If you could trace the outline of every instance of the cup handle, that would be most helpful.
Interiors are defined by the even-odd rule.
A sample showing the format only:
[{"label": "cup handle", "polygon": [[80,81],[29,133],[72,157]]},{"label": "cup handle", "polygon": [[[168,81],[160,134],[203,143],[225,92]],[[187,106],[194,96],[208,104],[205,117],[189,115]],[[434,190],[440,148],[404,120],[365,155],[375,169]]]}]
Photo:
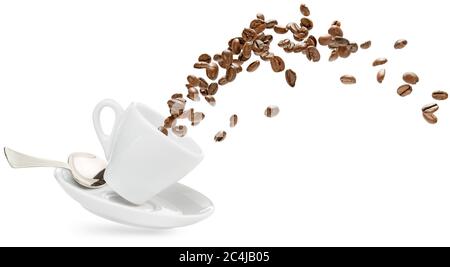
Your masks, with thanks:
[{"label": "cup handle", "polygon": [[[111,155],[112,143],[112,138],[114,135],[119,122],[120,118],[124,112],[124,109],[115,101],[110,99],[106,99],[98,103],[93,112],[93,122],[95,130],[99,140],[103,147],[106,159],[109,160]],[[110,108],[114,111],[115,115],[115,120],[110,134],[105,134],[100,119],[101,113],[106,106]]]}]

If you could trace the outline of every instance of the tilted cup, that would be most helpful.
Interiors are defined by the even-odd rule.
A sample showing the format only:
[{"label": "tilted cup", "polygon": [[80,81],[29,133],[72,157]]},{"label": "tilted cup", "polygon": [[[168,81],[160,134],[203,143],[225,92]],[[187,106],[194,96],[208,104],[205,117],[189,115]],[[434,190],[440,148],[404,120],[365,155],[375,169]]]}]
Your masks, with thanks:
[{"label": "tilted cup", "polygon": [[[197,166],[203,159],[202,149],[189,137],[180,138],[170,134],[166,136],[158,130],[164,119],[160,114],[143,104],[133,102],[125,111],[116,101],[107,99],[100,102],[95,108],[93,114],[93,121],[95,130],[104,150],[108,165],[105,172],[105,180],[109,186],[125,199],[135,204],[143,204],[157,194],[177,182]],[[100,118],[101,112],[108,107],[115,112],[115,122],[110,134],[104,134]]]}]

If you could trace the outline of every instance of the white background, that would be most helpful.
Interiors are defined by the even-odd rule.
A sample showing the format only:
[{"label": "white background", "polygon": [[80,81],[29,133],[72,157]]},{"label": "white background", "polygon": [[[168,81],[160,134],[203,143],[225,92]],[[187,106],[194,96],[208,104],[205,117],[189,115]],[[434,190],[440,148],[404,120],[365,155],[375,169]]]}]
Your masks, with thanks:
[{"label": "white background", "polygon": [[[329,50],[320,48],[324,59],[318,64],[308,63],[303,55],[285,54],[275,45],[281,38],[276,35],[273,48],[298,75],[297,88],[287,87],[283,73],[275,74],[266,63],[255,73],[242,73],[233,84],[219,90],[216,109],[200,105],[206,113],[207,119],[189,134],[204,148],[206,159],[182,182],[209,196],[217,207],[211,218],[192,226],[168,231],[152,231],[123,226],[92,215],[67,196],[55,182],[51,169],[11,170],[2,156],[0,160],[0,245],[76,245],[217,246],[450,245],[450,194],[449,161],[450,103],[441,102],[438,125],[429,125],[422,118],[420,108],[430,102],[432,90],[450,90],[448,67],[448,16],[445,1],[343,1],[308,1],[316,27],[313,32],[317,36],[324,34],[333,20],[340,19],[346,37],[359,43],[371,39],[374,47],[332,64],[327,62]],[[91,112],[96,103],[104,98],[113,98],[126,105],[133,101],[140,101],[163,113],[167,112],[165,102],[171,94],[184,90],[185,76],[202,73],[191,68],[198,55],[204,52],[213,54],[222,51],[230,38],[239,35],[259,11],[283,24],[301,19],[298,9],[300,1],[229,0],[225,1],[0,1],[0,144],[42,157],[64,160],[73,151],[84,151],[103,155],[92,126]],[[402,82],[401,75],[407,71],[416,71],[421,78],[412,95],[401,99],[395,90]],[[377,69],[370,65],[376,57],[388,57],[386,82],[380,86],[375,79]],[[282,112],[274,119],[266,119],[262,114],[267,105],[278,105]],[[348,73],[358,77],[358,85],[346,86],[340,84],[339,77]],[[222,129],[229,131],[228,139],[219,145],[213,142],[214,133]],[[241,119],[237,128],[228,130],[228,117],[235,112]],[[393,50],[393,43],[400,38],[407,38],[410,44],[403,50]]]}]

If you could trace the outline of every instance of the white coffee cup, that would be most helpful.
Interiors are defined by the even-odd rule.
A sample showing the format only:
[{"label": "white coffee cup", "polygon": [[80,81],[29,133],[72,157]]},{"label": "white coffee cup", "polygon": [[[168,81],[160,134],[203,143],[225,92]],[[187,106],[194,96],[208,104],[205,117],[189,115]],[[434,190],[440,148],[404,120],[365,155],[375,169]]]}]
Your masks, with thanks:
[{"label": "white coffee cup", "polygon": [[[125,111],[116,101],[107,99],[100,102],[95,108],[93,114],[93,119],[95,130],[104,150],[108,163],[105,173],[105,180],[109,186],[125,199],[135,204],[143,204],[157,194],[177,182],[197,166],[203,159],[202,149],[189,137],[178,138],[170,133],[167,137],[157,129],[165,118],[142,103],[132,103]],[[111,108],[115,114],[114,126],[110,135],[105,134],[102,127],[100,117],[102,110],[107,107]]]}]

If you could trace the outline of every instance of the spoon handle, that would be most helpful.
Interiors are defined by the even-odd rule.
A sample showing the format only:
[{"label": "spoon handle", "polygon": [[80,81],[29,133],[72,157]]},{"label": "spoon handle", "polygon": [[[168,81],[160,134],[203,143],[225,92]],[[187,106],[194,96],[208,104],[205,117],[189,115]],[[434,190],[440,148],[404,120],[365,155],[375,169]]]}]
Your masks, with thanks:
[{"label": "spoon handle", "polygon": [[5,155],[8,162],[12,168],[20,168],[43,167],[56,167],[61,168],[70,169],[67,163],[49,160],[37,158],[20,153],[6,147],[5,146],[4,151]]}]

